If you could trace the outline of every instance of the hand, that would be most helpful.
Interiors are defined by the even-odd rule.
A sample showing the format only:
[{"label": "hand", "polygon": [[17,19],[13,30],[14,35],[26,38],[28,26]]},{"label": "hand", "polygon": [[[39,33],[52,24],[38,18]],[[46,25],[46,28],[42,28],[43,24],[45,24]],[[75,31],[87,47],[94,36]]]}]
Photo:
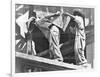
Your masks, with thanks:
[{"label": "hand", "polygon": [[31,19],[30,17],[28,21],[32,21],[36,18],[35,17],[31,17]]}]

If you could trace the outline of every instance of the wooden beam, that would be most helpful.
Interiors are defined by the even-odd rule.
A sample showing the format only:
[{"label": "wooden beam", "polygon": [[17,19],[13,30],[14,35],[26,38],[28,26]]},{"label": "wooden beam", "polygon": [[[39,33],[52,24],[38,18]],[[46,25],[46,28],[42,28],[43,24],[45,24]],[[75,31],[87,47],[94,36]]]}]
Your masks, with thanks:
[{"label": "wooden beam", "polygon": [[27,63],[33,66],[45,69],[50,71],[57,70],[73,70],[82,69],[83,67],[71,64],[66,63],[53,60],[48,59],[41,57],[31,55],[23,54],[25,53],[16,52],[16,57],[18,61],[18,59],[22,61],[20,62],[25,62],[26,65]]},{"label": "wooden beam", "polygon": [[[73,46],[74,38],[73,40],[69,40],[69,41],[64,43],[61,48],[61,51],[63,55],[65,55],[72,52],[73,48]],[[86,45],[88,45],[94,42],[94,35],[92,30],[91,32],[90,32],[87,34]],[[37,54],[38,56],[42,56],[46,55],[49,51],[50,50],[46,50]]]},{"label": "wooden beam", "polygon": [[46,50],[42,52],[38,53],[37,52],[37,56],[43,56],[47,54],[48,52],[49,54],[49,49]]}]

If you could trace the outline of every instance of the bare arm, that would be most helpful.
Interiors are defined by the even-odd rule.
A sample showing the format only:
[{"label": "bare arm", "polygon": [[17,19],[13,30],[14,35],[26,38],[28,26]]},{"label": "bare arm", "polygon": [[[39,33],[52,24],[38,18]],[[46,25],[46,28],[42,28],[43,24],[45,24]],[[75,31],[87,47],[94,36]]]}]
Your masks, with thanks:
[{"label": "bare arm", "polygon": [[67,12],[65,14],[75,19],[75,16]]},{"label": "bare arm", "polygon": [[69,16],[74,19],[74,20],[77,24],[76,27],[79,28],[80,28],[79,25],[81,25],[80,21],[75,17],[77,16],[72,15],[67,12],[65,14]]},{"label": "bare arm", "polygon": [[66,29],[67,28],[69,23],[71,19],[68,15],[67,20],[67,22],[66,22],[64,27],[63,28],[64,33]]}]

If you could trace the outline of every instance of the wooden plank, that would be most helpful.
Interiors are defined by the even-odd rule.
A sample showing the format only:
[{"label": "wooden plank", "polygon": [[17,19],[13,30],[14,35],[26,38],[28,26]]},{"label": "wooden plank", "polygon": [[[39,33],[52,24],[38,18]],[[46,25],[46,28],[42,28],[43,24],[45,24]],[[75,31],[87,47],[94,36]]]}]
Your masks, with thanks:
[{"label": "wooden plank", "polygon": [[82,69],[83,67],[75,65],[62,62],[57,61],[44,58],[36,56],[24,54],[25,53],[16,52],[16,58],[19,58],[21,61],[21,58],[23,62],[24,61],[26,60],[26,63],[30,63],[31,65],[43,68],[47,70],[73,70]]}]

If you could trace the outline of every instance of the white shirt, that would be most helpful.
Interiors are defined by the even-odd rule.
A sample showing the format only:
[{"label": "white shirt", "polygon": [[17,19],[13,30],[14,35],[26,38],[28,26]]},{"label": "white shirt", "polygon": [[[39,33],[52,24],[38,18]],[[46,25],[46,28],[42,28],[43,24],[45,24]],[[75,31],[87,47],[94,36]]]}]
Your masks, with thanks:
[{"label": "white shirt", "polygon": [[20,30],[22,31],[20,31],[22,36],[25,38],[25,33],[27,33],[28,32],[26,23],[28,20],[29,11],[27,11],[27,12],[18,18],[16,19],[16,23],[20,26]]},{"label": "white shirt", "polygon": [[83,18],[79,16],[75,16],[75,20],[78,24],[78,27],[76,27],[76,36],[79,36],[84,39],[86,38],[85,34],[85,30]]}]

